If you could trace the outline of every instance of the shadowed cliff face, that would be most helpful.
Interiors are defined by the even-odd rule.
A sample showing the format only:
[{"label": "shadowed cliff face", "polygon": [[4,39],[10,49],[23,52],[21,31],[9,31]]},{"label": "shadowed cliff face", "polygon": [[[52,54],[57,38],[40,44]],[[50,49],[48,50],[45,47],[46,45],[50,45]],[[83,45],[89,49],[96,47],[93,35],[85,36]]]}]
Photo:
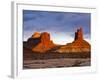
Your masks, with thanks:
[{"label": "shadowed cliff face", "polygon": [[77,30],[75,33],[75,36],[74,41],[79,40],[77,41],[82,41],[83,39],[83,32],[82,28],[78,29]]}]

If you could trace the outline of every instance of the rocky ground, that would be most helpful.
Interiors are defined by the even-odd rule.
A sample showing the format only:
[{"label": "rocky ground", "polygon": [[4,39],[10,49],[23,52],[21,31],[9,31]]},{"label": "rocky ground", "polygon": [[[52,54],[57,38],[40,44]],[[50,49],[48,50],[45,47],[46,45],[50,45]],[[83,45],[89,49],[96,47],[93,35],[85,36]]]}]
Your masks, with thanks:
[{"label": "rocky ground", "polygon": [[91,63],[90,58],[63,58],[61,59],[52,59],[38,60],[24,60],[23,67],[25,69],[33,69],[46,68],[54,68],[67,67],[79,67],[90,66],[90,61]]},{"label": "rocky ground", "polygon": [[86,66],[90,66],[91,60],[91,52],[86,52],[78,53],[74,52],[76,53],[64,53],[52,52],[52,51],[44,53],[32,52],[34,51],[26,50],[24,48],[23,66],[23,68],[26,69],[32,69],[47,68],[52,68],[67,67],[78,67],[82,66],[80,67]]}]

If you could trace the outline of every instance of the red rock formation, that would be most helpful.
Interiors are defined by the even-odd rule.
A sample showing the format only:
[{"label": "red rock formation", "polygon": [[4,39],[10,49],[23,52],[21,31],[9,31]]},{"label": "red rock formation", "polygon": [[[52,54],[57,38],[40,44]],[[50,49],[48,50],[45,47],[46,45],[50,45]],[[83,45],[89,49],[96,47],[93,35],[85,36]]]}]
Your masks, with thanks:
[{"label": "red rock formation", "polygon": [[[35,52],[45,53],[47,51],[52,49],[53,48],[57,47],[58,46],[54,44],[53,41],[50,40],[50,34],[46,32],[41,33],[37,32],[35,32],[28,40],[27,42],[24,42],[24,47],[26,47],[26,48],[31,50]],[[71,43],[69,43],[66,45],[61,46],[60,48],[56,50],[58,52],[63,53],[67,52],[66,53],[70,52],[68,53],[73,52],[90,52],[91,50],[90,51],[91,47],[90,44],[86,41],[84,40],[83,35],[83,29],[82,28],[78,29],[75,33],[75,37],[73,42]]]},{"label": "red rock formation", "polygon": [[41,34],[42,33],[36,32],[30,37],[33,38],[39,38]]},{"label": "red rock formation", "polygon": [[74,46],[87,47],[90,47],[90,44],[86,41],[83,39],[83,31],[81,27],[80,30],[79,28],[75,34],[75,38],[73,42],[72,43],[73,47]]},{"label": "red rock formation", "polygon": [[50,34],[46,32],[41,33],[37,32],[36,32],[31,36],[32,37],[28,39],[27,44],[26,46],[32,50],[32,51],[39,52],[47,52],[45,51],[49,50],[55,46],[55,43],[54,45],[53,41],[50,40]]},{"label": "red rock formation", "polygon": [[32,49],[33,51],[40,52],[45,52],[49,50],[55,46],[54,44],[50,39],[50,34],[46,32],[43,32],[42,34],[41,32],[40,41],[37,46]]},{"label": "red rock formation", "polygon": [[90,49],[91,47],[89,43],[83,39],[83,32],[82,28],[81,28],[76,31],[78,32],[75,32],[75,37],[73,42],[71,43],[66,44],[68,45],[63,46],[58,50],[57,51],[62,53],[65,52],[70,52],[68,53],[73,52],[90,52]]},{"label": "red rock formation", "polygon": [[81,28],[76,31],[78,32],[75,32],[75,36],[74,40],[78,40],[82,41],[83,39],[83,29]]},{"label": "red rock formation", "polygon": [[37,44],[41,42],[40,38],[41,34],[42,33],[36,32],[26,41],[28,42],[24,43],[24,47],[29,48],[27,49],[31,49],[37,45],[39,45]]},{"label": "red rock formation", "polygon": [[50,34],[46,32],[42,32],[44,33],[41,33],[41,43],[45,44],[44,45],[44,47],[50,43]]}]

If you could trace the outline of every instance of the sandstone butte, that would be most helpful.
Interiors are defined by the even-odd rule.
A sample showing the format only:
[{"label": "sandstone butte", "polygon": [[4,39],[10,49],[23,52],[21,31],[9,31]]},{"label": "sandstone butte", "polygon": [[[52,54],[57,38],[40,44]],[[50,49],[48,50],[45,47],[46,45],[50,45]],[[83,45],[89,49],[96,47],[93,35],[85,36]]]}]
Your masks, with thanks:
[{"label": "sandstone butte", "polygon": [[58,52],[63,53],[67,52],[65,53],[76,52],[90,52],[91,50],[90,51],[91,47],[90,44],[86,41],[84,40],[83,35],[83,29],[81,27],[79,30],[78,28],[76,32],[75,33],[75,37],[73,42],[71,43],[69,43],[61,47],[56,51]]},{"label": "sandstone butte", "polygon": [[54,45],[53,41],[50,40],[50,34],[46,32],[41,33],[37,32],[36,32],[28,39],[27,43],[29,44],[27,45],[29,49],[30,47],[32,50],[33,51],[43,53],[41,52],[45,52],[55,47],[55,43]]},{"label": "sandstone butte", "polygon": [[50,50],[54,49],[54,52],[62,53],[66,53],[79,52],[90,52],[91,50],[90,51],[91,47],[90,44],[86,41],[84,40],[83,35],[83,30],[81,27],[79,30],[78,28],[76,32],[75,33],[75,37],[73,42],[72,43],[68,43],[65,45],[61,45],[59,49],[58,47],[55,51],[54,47],[55,48],[59,45],[54,44],[52,40],[50,40],[50,34],[46,32],[38,33],[40,32],[36,32],[26,41],[28,42],[24,42],[23,47],[32,51],[35,52],[43,53]]}]

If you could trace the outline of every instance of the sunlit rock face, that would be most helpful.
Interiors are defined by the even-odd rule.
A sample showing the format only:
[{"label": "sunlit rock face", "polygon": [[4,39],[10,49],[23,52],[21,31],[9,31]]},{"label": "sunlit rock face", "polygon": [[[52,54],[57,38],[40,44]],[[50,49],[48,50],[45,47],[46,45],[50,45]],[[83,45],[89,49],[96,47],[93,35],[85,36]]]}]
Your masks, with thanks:
[{"label": "sunlit rock face", "polygon": [[41,33],[37,32],[36,32],[28,39],[26,47],[30,48],[31,50],[37,52],[42,52],[40,53],[48,51],[49,50],[55,46],[55,43],[54,45],[53,41],[50,40],[50,34],[46,32]]},{"label": "sunlit rock face", "polygon": [[54,44],[50,39],[50,34],[46,32],[43,32],[42,34],[41,32],[40,41],[34,48],[32,48],[33,51],[40,52],[45,52],[49,50],[55,46]]},{"label": "sunlit rock face", "polygon": [[41,34],[42,33],[36,32],[30,37],[33,38],[39,38]]},{"label": "sunlit rock face", "polygon": [[68,43],[57,50],[57,52],[64,53],[68,53],[77,52],[81,53],[79,52],[90,52],[91,48],[90,44],[86,41],[84,40],[83,35],[83,29],[81,27],[79,30],[78,28],[76,32],[75,33],[75,37],[73,42],[72,43]]}]

